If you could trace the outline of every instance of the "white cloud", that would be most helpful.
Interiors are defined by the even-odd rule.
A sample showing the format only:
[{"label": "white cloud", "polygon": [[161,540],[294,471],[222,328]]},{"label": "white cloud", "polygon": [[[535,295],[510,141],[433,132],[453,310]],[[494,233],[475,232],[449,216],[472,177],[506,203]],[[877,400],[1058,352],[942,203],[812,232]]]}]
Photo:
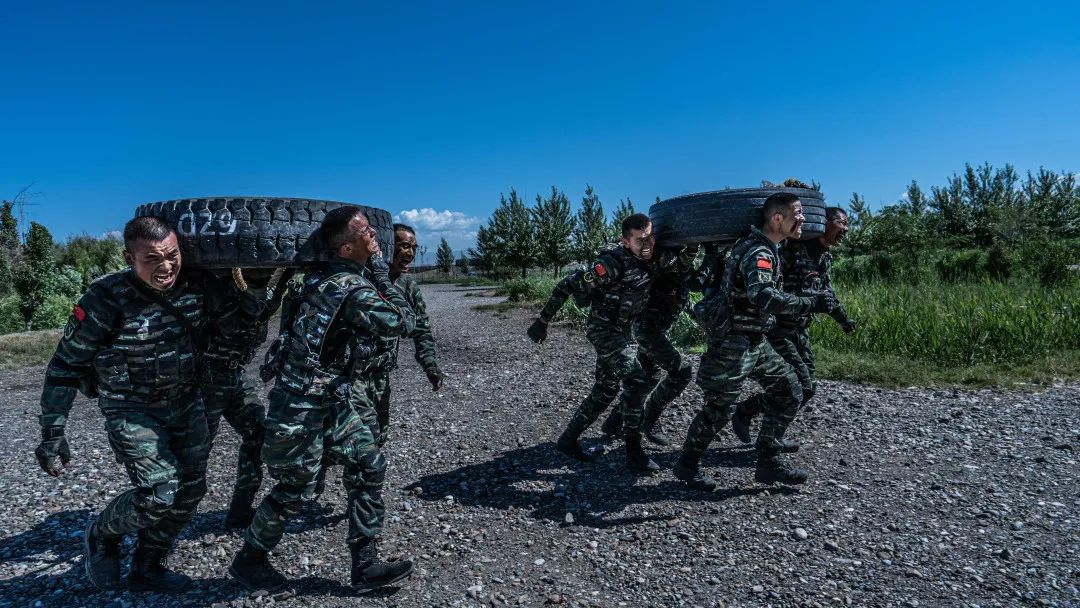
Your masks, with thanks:
[{"label": "white cloud", "polygon": [[476,231],[482,220],[468,215],[462,212],[449,210],[437,211],[431,208],[403,210],[394,216],[394,221],[411,225],[416,229],[417,239],[421,246],[427,246],[426,262],[433,263],[434,251],[441,239],[445,238],[457,254],[475,245]]},{"label": "white cloud", "polygon": [[402,211],[394,217],[396,221],[412,225],[419,230],[427,230],[436,232],[451,231],[462,231],[473,230],[479,225],[480,219],[468,216],[462,212],[449,210],[437,211],[431,208],[423,208]]}]

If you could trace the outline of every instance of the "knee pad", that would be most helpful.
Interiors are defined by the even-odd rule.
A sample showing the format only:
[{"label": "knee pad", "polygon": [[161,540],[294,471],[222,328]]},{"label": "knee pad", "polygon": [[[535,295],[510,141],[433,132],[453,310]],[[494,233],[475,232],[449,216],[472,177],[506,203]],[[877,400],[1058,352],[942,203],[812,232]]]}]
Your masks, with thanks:
[{"label": "knee pad", "polygon": [[672,377],[684,380],[689,383],[693,376],[693,367],[689,361],[682,360],[678,366],[671,375]]},{"label": "knee pad", "polygon": [[178,483],[174,478],[164,482],[160,482],[148,488],[139,488],[135,502],[135,506],[153,519],[159,519],[173,508],[178,487]]},{"label": "knee pad", "polygon": [[380,483],[384,480],[387,467],[387,463],[381,451],[375,450],[362,454],[357,464],[363,473],[366,482],[370,483],[375,480]]}]

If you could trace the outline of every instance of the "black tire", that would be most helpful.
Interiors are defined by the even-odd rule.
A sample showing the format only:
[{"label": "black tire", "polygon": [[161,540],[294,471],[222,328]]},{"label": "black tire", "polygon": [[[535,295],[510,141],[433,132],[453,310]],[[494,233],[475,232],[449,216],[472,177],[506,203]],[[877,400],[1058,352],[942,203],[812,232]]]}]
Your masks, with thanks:
[{"label": "black tire", "polygon": [[706,242],[731,242],[746,235],[752,226],[760,225],[761,209],[766,197],[778,192],[789,192],[798,196],[802,203],[805,220],[802,230],[802,240],[814,238],[823,234],[825,227],[825,205],[822,193],[815,190],[796,188],[754,188],[750,189],[733,189],[685,195],[663,200],[649,207],[658,244],[678,246]]},{"label": "black tire", "polygon": [[[328,259],[318,234],[319,227],[327,211],[350,203],[308,199],[257,197],[216,197],[173,200],[142,205],[137,208],[135,216],[153,216],[164,220],[176,229],[180,241],[184,267],[196,268],[216,268],[239,267],[249,268],[304,267]],[[378,232],[377,238],[384,256],[388,261],[393,254],[394,238],[391,213],[378,208],[356,205],[365,213],[370,223]]]}]

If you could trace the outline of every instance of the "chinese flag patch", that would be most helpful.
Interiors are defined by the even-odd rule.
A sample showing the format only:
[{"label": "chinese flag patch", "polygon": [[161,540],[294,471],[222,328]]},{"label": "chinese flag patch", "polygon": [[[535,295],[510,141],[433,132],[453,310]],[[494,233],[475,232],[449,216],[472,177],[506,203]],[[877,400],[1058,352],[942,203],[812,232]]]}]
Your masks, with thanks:
[{"label": "chinese flag patch", "polygon": [[768,259],[762,258],[756,259],[756,268],[761,269],[765,269],[772,270],[772,262]]},{"label": "chinese flag patch", "polygon": [[594,270],[597,275],[602,277],[606,275],[606,269],[603,265],[598,263],[594,266]]},{"label": "chinese flag patch", "polygon": [[72,314],[75,318],[80,323],[84,321],[86,317],[86,312],[80,305],[74,305],[72,310]]}]

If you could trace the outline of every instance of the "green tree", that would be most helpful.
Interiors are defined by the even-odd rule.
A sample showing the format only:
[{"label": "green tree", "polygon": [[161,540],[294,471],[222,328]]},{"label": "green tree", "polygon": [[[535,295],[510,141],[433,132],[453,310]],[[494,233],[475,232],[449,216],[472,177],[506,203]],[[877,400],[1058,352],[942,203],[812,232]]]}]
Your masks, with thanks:
[{"label": "green tree", "polygon": [[76,237],[71,237],[61,250],[57,258],[57,263],[62,266],[69,266],[78,272],[81,277],[84,292],[94,280],[107,273],[122,269],[125,265],[123,258],[123,243],[118,238],[110,237],[99,239],[84,234]]},{"label": "green tree", "polygon": [[436,266],[445,273],[450,273],[454,265],[454,254],[449,244],[445,238],[442,238],[436,253]]},{"label": "green tree", "polygon": [[512,187],[509,199],[502,195],[499,206],[492,215],[490,229],[494,231],[499,256],[506,265],[519,271],[523,278],[527,276],[527,270],[536,263],[536,242],[529,210],[517,192]]},{"label": "green tree", "polygon": [[497,275],[500,268],[504,266],[500,255],[499,244],[494,233],[489,227],[482,226],[477,229],[476,245],[468,250],[468,255],[473,259],[476,266],[482,271]]},{"label": "green tree", "polygon": [[537,194],[535,207],[531,210],[537,249],[537,263],[551,269],[556,276],[563,265],[570,261],[570,237],[574,227],[574,218],[571,214],[569,200],[565,194],[552,185],[551,197],[544,198]]},{"label": "green tree", "polygon": [[591,186],[587,185],[580,209],[577,214],[571,240],[571,256],[573,260],[587,264],[594,260],[600,249],[608,239],[608,228],[606,224],[603,206]]},{"label": "green tree", "polygon": [[612,222],[609,228],[609,240],[616,241],[621,239],[622,235],[622,230],[621,225],[623,220],[629,216],[637,213],[630,198],[629,197],[624,200],[620,199],[619,205],[614,211],[612,215]]},{"label": "green tree", "polygon": [[471,269],[469,260],[465,253],[461,254],[456,263],[457,266],[463,275],[468,275]]},{"label": "green tree", "polygon": [[31,330],[35,311],[45,302],[48,292],[49,278],[55,267],[52,236],[44,226],[36,222],[31,222],[23,256],[14,273],[14,286],[19,298],[19,308],[25,322],[26,330]]},{"label": "green tree", "polygon": [[18,249],[20,242],[17,220],[13,212],[14,202],[5,200],[0,207],[0,246],[9,252],[13,252]]}]

